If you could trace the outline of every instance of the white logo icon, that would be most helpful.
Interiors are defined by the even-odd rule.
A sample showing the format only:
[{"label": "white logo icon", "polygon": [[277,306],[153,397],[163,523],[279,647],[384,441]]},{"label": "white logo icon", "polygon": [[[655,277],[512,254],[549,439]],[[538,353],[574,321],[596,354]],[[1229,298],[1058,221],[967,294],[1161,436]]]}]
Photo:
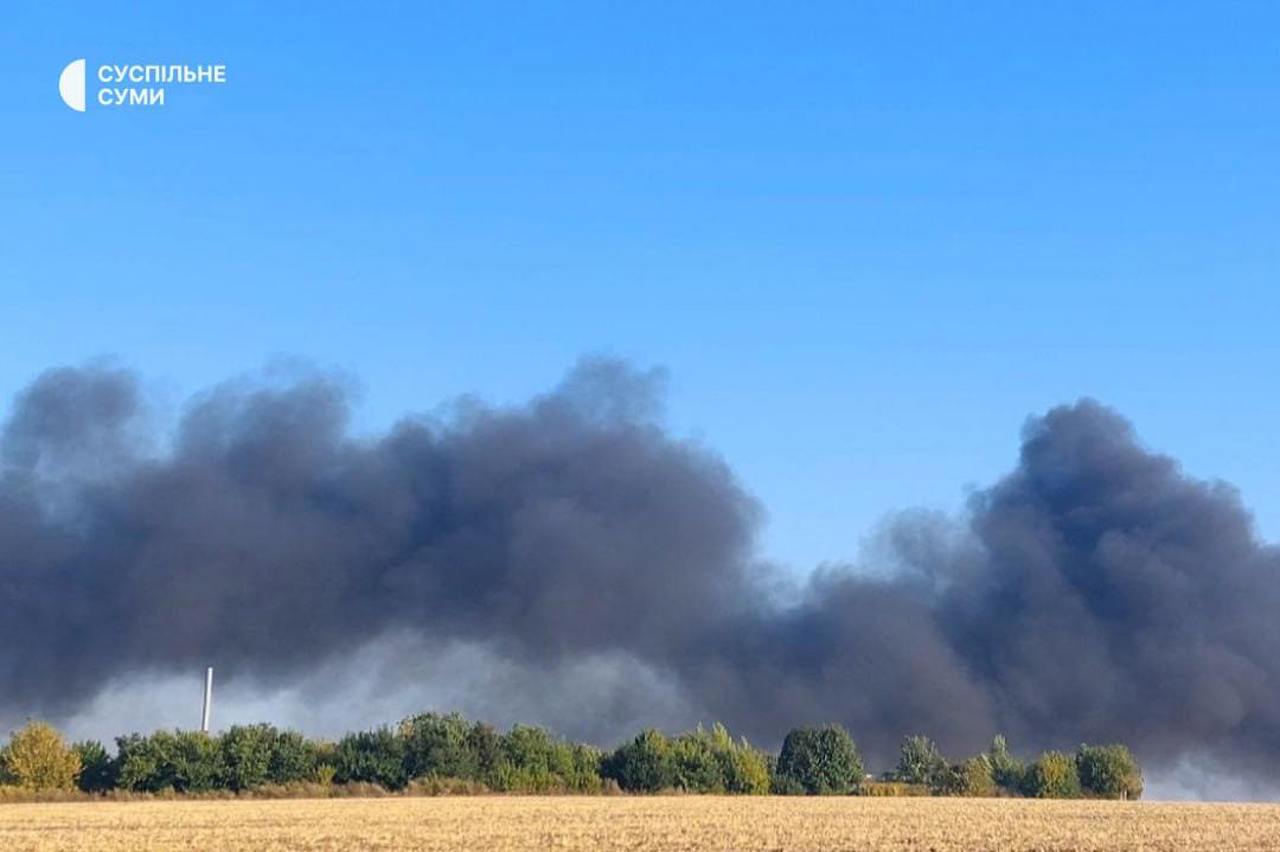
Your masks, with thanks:
[{"label": "white logo icon", "polygon": [[67,106],[78,112],[84,112],[86,101],[86,59],[78,59],[68,64],[62,71],[59,78],[59,92],[62,99]]}]

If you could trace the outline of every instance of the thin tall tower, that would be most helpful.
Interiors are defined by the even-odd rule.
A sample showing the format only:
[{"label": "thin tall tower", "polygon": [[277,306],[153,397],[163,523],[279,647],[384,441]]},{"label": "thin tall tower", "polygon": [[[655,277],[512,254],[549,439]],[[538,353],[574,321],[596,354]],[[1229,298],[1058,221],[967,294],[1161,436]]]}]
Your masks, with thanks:
[{"label": "thin tall tower", "polygon": [[210,729],[211,708],[213,684],[213,668],[208,666],[206,670],[201,728],[203,732],[208,733]]}]

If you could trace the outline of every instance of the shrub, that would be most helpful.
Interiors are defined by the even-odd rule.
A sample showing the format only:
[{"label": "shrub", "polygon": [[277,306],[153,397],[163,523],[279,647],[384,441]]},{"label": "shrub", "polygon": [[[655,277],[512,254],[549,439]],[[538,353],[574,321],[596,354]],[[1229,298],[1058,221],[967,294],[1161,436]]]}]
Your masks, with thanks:
[{"label": "shrub", "polygon": [[412,796],[470,796],[487,794],[491,791],[487,786],[479,782],[470,780],[432,776],[411,781],[405,789],[405,794]]},{"label": "shrub", "polygon": [[308,748],[312,750],[315,763],[314,779],[323,784],[335,783],[337,768],[337,743],[325,741],[308,741]]},{"label": "shrub", "polygon": [[1082,793],[1075,759],[1070,755],[1052,750],[1041,755],[1026,771],[1023,786],[1024,795],[1037,798],[1077,798]]},{"label": "shrub", "polygon": [[936,789],[942,795],[973,797],[988,797],[994,795],[996,791],[990,760],[986,755],[979,755],[947,769]]},{"label": "shrub", "polygon": [[19,786],[32,790],[74,790],[81,769],[80,758],[77,752],[67,745],[58,731],[46,722],[32,721],[21,729],[13,733],[9,743],[4,749],[2,762],[8,775],[12,777]]},{"label": "shrub", "polygon": [[1143,777],[1138,764],[1127,747],[1116,744],[1104,746],[1081,745],[1076,755],[1076,763],[1081,788],[1086,794],[1102,798],[1119,799],[1139,799],[1143,791]]},{"label": "shrub", "polygon": [[675,770],[672,744],[665,735],[655,729],[646,729],[629,742],[620,747],[602,763],[601,773],[604,777],[614,779],[622,789],[631,792],[656,792],[675,786]]},{"label": "shrub", "polygon": [[862,780],[863,772],[861,759],[855,744],[846,730],[838,725],[828,725],[821,727],[796,728],[787,734],[777,763],[774,788],[776,793],[789,793],[801,791],[806,794],[846,794],[852,792]]},{"label": "shrub", "polygon": [[864,796],[875,797],[923,797],[931,795],[931,791],[927,786],[896,781],[864,781],[858,788],[857,793]]},{"label": "shrub", "polygon": [[341,784],[364,782],[376,784],[392,791],[403,788],[409,779],[406,769],[406,753],[405,740],[389,729],[384,727],[375,730],[348,734],[338,742],[335,754],[335,780]]}]

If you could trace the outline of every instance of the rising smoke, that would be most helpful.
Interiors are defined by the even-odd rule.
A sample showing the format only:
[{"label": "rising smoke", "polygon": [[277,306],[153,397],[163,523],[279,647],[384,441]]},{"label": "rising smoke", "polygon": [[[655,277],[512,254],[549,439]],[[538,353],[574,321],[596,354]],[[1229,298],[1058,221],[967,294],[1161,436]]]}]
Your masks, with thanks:
[{"label": "rising smoke", "polygon": [[1280,741],[1280,552],[1256,540],[1249,515],[1231,487],[1189,479],[1172,459],[1145,450],[1120,415],[1087,399],[1029,420],[1014,472],[973,497],[962,520],[906,513],[890,524],[883,555],[893,570],[821,569],[797,588],[754,555],[760,508],[715,453],[663,431],[661,375],[596,358],[582,362],[557,389],[522,406],[494,408],[468,400],[438,417],[406,419],[378,438],[352,435],[345,384],[318,375],[279,385],[228,384],[194,400],[170,439],[152,434],[137,378],[122,370],[62,369],[43,374],[17,398],[0,441],[0,717],[73,718],[123,681],[215,667],[259,691],[295,691],[323,670],[329,691],[371,666],[342,663],[378,652],[387,695],[423,675],[420,660],[465,658],[458,670],[491,706],[531,706],[552,727],[609,739],[645,721],[663,724],[680,715],[721,719],[762,743],[774,744],[791,724],[837,720],[849,726],[876,765],[888,762],[902,734],[927,731],[955,754],[982,748],[998,730],[1024,749],[1073,746],[1081,741],[1125,741],[1154,766],[1203,759],[1238,776],[1275,780]]}]

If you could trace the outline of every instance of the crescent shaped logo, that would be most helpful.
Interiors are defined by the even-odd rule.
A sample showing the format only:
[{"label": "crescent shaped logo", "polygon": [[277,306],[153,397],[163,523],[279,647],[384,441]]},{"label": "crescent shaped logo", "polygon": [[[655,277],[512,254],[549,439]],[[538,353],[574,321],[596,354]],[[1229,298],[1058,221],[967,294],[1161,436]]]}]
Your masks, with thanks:
[{"label": "crescent shaped logo", "polygon": [[68,107],[78,112],[84,112],[86,101],[86,60],[82,58],[71,62],[62,71],[59,78],[59,92],[62,99]]}]

